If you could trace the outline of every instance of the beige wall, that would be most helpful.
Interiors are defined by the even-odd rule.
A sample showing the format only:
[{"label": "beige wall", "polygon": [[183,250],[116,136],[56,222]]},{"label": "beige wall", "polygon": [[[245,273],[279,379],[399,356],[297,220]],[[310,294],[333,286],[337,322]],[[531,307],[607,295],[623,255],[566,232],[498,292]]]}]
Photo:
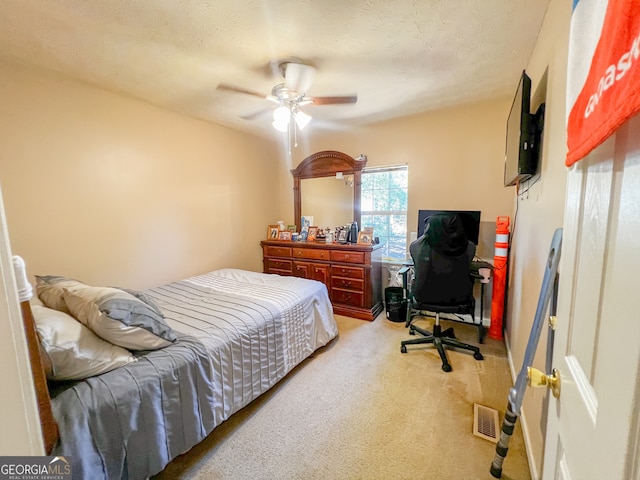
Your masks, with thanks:
[{"label": "beige wall", "polygon": [[[545,125],[540,179],[535,185],[523,184],[522,189],[530,188],[528,192],[513,200],[518,204],[517,223],[512,245],[508,302],[506,324],[506,335],[515,372],[520,370],[535,314],[551,239],[556,228],[562,227],[566,185],[566,169],[564,162],[566,152],[565,103],[567,50],[571,2],[551,2],[533,54],[527,66],[527,73],[531,76],[534,103],[546,102]],[[544,398],[546,392],[542,389],[525,392],[521,418],[527,440],[534,478],[540,478],[542,463],[546,420]],[[539,341],[534,367],[545,370],[546,338],[546,325]]]},{"label": "beige wall", "polygon": [[[511,215],[513,189],[503,188],[504,143],[506,120],[511,103],[510,98],[442,110],[380,123],[348,131],[309,138],[303,137],[298,149],[294,151],[293,164],[298,165],[306,156],[321,150],[338,150],[355,157],[362,153],[368,156],[367,167],[407,164],[409,173],[408,218],[408,232],[417,230],[417,213],[419,209],[482,210],[482,223],[478,254],[492,260],[495,237],[495,222],[497,215]],[[292,217],[292,200],[286,199],[282,209],[289,208]]]},{"label": "beige wall", "polygon": [[0,177],[13,252],[25,258],[29,274],[65,274],[92,283],[144,288],[222,267],[235,267],[262,271],[260,241],[265,237],[266,225],[278,221],[279,213],[277,170],[281,163],[277,146],[249,135],[169,112],[151,105],[44,72],[0,63]]}]

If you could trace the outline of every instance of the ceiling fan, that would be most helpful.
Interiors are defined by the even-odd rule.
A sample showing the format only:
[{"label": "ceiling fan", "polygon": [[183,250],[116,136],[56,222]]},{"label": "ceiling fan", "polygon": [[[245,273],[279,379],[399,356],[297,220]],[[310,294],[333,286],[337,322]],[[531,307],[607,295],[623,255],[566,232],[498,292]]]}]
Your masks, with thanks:
[{"label": "ceiling fan", "polygon": [[[272,102],[277,106],[273,110],[273,125],[278,131],[286,132],[293,122],[302,130],[312,118],[301,108],[312,105],[351,104],[357,103],[357,95],[339,96],[308,96],[307,92],[312,83],[316,69],[312,66],[304,63],[297,59],[290,59],[271,63],[276,65],[277,69],[284,78],[284,82],[274,86],[268,96],[240,87],[224,83],[218,84],[217,89],[256,96]],[[249,115],[241,116],[245,119],[252,119],[274,107],[270,107]]]}]

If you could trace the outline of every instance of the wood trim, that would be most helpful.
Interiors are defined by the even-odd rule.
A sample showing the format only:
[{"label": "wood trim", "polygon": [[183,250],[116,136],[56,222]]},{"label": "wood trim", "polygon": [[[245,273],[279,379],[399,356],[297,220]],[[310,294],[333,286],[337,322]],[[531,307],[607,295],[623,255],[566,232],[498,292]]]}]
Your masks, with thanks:
[{"label": "wood trim", "polygon": [[43,362],[40,351],[40,342],[37,333],[31,307],[29,301],[25,301],[20,303],[22,313],[34,385],[38,407],[42,431],[44,445],[46,454],[50,454],[59,437],[58,428],[53,416],[50,396],[49,394]]},{"label": "wood trim", "polygon": [[301,199],[300,179],[319,178],[333,176],[338,172],[342,172],[345,175],[354,175],[354,181],[353,191],[354,197],[354,208],[353,217],[355,222],[360,226],[361,224],[361,179],[362,171],[367,162],[366,159],[360,161],[342,152],[326,150],[315,153],[307,157],[300,163],[296,169],[292,169],[291,172],[294,178],[294,215],[297,231],[301,231]]}]

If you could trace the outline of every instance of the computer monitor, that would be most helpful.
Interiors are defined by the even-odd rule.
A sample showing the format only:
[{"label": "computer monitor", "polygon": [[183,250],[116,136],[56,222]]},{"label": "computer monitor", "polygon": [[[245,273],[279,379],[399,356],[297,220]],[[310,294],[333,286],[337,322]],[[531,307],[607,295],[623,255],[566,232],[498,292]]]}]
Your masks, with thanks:
[{"label": "computer monitor", "polygon": [[419,210],[418,215],[418,223],[417,236],[419,237],[423,235],[427,218],[437,213],[456,214],[460,217],[464,226],[465,232],[468,239],[478,246],[481,211],[466,211],[444,210]]}]

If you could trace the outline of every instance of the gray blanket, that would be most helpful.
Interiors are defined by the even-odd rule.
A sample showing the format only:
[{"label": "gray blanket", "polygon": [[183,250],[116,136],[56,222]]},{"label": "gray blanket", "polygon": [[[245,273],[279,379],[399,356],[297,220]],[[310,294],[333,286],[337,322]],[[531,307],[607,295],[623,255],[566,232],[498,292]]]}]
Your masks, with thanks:
[{"label": "gray blanket", "polygon": [[[53,412],[60,430],[60,441],[52,455],[71,456],[74,479],[144,479],[159,472],[175,457],[189,450],[231,415],[270,388],[316,348],[337,334],[331,313],[331,322],[313,320],[325,316],[309,312],[319,311],[316,293],[304,298],[289,290],[256,285],[249,295],[229,292],[243,287],[234,279],[221,279],[209,274],[146,291],[162,308],[169,324],[178,332],[178,342],[161,350],[139,354],[139,361],[107,373],[82,381],[51,386]],[[316,285],[303,283],[303,291]],[[320,342],[311,338],[318,337],[319,331],[323,331]],[[327,293],[321,292],[322,303]]]}]

